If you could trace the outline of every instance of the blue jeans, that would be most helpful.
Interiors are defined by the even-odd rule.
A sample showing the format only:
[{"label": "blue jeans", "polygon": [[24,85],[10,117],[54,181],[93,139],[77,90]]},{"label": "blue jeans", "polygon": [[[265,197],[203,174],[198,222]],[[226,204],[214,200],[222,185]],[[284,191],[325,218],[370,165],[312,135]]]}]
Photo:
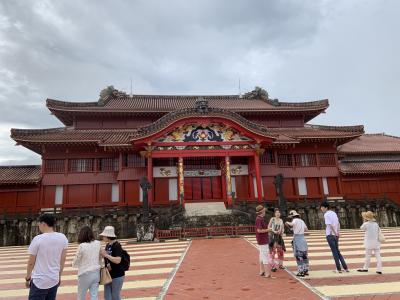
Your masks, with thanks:
[{"label": "blue jeans", "polygon": [[31,281],[30,285],[29,296],[28,300],[54,300],[56,299],[57,291],[59,285],[58,284],[55,286],[51,288],[47,289],[40,289],[34,285],[33,281]]},{"label": "blue jeans", "polygon": [[121,277],[113,278],[111,283],[106,285],[104,285],[104,296],[105,300],[121,300],[121,296],[120,294],[124,280],[125,275]]},{"label": "blue jeans", "polygon": [[333,255],[334,261],[335,259],[336,268],[339,272],[341,269],[341,265],[345,271],[346,270],[348,269],[346,262],[340,252],[339,248],[339,244],[338,237],[337,237],[333,235],[329,235],[325,237],[327,240]]},{"label": "blue jeans", "polygon": [[98,298],[98,293],[100,277],[100,270],[97,270],[93,271],[87,272],[78,276],[78,300],[85,300],[86,296],[87,290],[89,290],[90,298],[90,300],[97,300]]}]

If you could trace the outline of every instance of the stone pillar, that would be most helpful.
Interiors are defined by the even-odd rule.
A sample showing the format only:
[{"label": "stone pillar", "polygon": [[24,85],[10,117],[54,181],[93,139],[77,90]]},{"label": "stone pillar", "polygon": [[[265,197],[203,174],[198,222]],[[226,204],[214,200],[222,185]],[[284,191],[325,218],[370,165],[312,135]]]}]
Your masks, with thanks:
[{"label": "stone pillar", "polygon": [[262,186],[261,181],[260,164],[259,157],[257,153],[254,155],[255,169],[256,177],[257,195],[258,202],[261,202],[262,200]]},{"label": "stone pillar", "polygon": [[184,206],[184,172],[183,157],[179,157],[178,162],[178,191],[180,204]]},{"label": "stone pillar", "polygon": [[349,228],[347,220],[347,213],[345,208],[341,206],[338,206],[337,208],[337,212],[341,226],[341,228]]},{"label": "stone pillar", "polygon": [[231,176],[230,163],[230,159],[227,155],[225,158],[225,165],[226,181],[226,185],[227,201],[228,205],[232,205],[232,183]]},{"label": "stone pillar", "polygon": [[389,220],[387,212],[387,207],[383,206],[379,207],[380,212],[379,217],[379,225],[382,227],[388,227],[390,223]]}]

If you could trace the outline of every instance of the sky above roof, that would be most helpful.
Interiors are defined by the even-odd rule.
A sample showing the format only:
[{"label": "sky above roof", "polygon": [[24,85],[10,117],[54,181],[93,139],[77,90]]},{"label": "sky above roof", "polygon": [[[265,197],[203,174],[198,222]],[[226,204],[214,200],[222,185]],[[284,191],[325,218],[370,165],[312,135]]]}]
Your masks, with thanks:
[{"label": "sky above roof", "polygon": [[72,0],[56,1],[15,1],[0,1],[0,165],[40,163],[40,157],[21,146],[15,147],[9,136],[11,127],[24,128],[40,128],[63,126],[45,107],[45,98],[52,98],[73,101],[96,101],[102,88],[112,85],[129,93],[132,79],[134,94],[237,94],[239,78],[242,93],[261,85],[272,97],[285,101],[305,101],[329,98],[331,104],[327,112],[311,122],[329,125],[347,125],[364,124],[367,132],[382,132],[400,136],[400,127],[398,123],[400,78],[400,39],[398,35],[400,2],[395,0],[252,1],[215,1],[211,0],[173,1],[121,1]]}]

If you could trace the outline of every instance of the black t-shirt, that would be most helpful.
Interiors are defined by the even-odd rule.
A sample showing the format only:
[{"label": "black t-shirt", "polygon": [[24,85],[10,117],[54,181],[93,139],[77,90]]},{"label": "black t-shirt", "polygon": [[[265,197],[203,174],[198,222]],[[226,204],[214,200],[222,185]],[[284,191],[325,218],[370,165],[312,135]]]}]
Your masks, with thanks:
[{"label": "black t-shirt", "polygon": [[[121,263],[119,264],[115,264],[107,259],[105,259],[105,262],[106,266],[111,266],[111,270],[109,271],[111,276],[111,278],[116,278],[120,277],[125,276],[125,272],[122,267]],[[115,242],[112,244],[107,244],[105,248],[108,254],[114,257],[121,257],[122,260],[122,248],[119,242]]]}]

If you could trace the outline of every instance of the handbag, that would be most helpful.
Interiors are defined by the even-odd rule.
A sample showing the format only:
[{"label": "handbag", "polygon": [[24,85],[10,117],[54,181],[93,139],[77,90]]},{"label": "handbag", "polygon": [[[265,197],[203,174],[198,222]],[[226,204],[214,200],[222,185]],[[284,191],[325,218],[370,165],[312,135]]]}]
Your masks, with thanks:
[{"label": "handbag", "polygon": [[379,228],[379,233],[378,238],[379,242],[383,243],[384,241],[385,243],[386,239],[384,235],[380,229]]},{"label": "handbag", "polygon": [[104,267],[100,269],[100,283],[101,285],[105,285],[111,283],[112,281],[111,275],[110,274],[107,268],[108,267]]}]

